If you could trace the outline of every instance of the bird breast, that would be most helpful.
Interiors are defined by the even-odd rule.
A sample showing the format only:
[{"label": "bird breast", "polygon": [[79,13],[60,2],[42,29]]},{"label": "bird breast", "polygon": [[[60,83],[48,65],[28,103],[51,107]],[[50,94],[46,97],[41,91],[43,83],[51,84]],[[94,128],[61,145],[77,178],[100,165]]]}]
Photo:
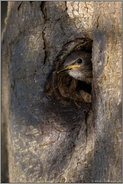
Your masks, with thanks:
[{"label": "bird breast", "polygon": [[78,70],[75,68],[76,69],[69,70],[67,71],[70,76],[78,80],[82,80],[83,76],[82,72]]}]

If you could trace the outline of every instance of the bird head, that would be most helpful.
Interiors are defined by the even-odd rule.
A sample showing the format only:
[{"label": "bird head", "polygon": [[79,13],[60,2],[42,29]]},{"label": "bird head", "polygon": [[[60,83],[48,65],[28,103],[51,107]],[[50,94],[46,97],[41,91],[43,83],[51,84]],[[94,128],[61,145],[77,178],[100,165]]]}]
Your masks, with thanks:
[{"label": "bird head", "polygon": [[66,71],[69,75],[78,80],[84,81],[88,83],[91,83],[92,77],[92,66],[91,57],[91,53],[89,53],[85,51],[75,51],[70,54],[69,54],[65,60],[63,68],[56,73],[60,73]]}]

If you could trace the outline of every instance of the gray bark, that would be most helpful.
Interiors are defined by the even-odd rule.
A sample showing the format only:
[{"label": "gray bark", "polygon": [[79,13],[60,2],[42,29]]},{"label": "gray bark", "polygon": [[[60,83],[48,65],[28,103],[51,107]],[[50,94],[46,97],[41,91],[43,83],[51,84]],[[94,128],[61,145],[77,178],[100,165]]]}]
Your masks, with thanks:
[{"label": "gray bark", "polygon": [[[10,182],[121,182],[121,87],[121,2],[98,3],[96,2],[9,2],[8,16],[2,42],[3,80],[3,113],[6,119],[8,130],[9,173]],[[83,37],[93,40],[92,52],[93,72],[92,97],[92,110],[85,111],[83,103],[77,109],[72,100],[65,102],[56,98],[51,98],[46,95],[44,89],[48,79],[46,79],[53,68],[54,64],[59,62],[56,58],[62,50],[63,46],[72,40],[79,39]]]}]

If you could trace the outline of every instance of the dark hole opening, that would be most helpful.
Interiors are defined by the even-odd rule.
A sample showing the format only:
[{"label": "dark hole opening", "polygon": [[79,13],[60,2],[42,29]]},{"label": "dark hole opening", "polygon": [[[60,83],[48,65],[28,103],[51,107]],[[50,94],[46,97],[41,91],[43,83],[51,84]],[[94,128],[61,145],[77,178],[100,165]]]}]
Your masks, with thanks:
[{"label": "dark hole opening", "polygon": [[78,81],[78,84],[76,90],[78,91],[83,90],[88,93],[91,94],[92,87],[91,84],[88,84],[82,81]]}]

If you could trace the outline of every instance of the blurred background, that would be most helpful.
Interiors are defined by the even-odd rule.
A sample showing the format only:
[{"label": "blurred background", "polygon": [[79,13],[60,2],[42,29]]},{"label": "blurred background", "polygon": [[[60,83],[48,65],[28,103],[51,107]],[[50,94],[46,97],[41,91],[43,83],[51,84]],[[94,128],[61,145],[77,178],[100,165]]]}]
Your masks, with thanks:
[{"label": "blurred background", "polygon": [[[1,134],[1,183],[9,183],[8,170],[8,158],[7,143],[7,137],[6,122],[4,120],[3,113],[2,115],[2,124],[1,129],[2,127]],[[1,1],[1,32],[3,32],[5,25],[5,19],[7,15],[7,8],[8,2],[6,1]]]},{"label": "blurred background", "polygon": [[4,21],[7,15],[7,6],[8,2],[6,1],[1,1],[1,30],[2,32],[5,25]]}]

